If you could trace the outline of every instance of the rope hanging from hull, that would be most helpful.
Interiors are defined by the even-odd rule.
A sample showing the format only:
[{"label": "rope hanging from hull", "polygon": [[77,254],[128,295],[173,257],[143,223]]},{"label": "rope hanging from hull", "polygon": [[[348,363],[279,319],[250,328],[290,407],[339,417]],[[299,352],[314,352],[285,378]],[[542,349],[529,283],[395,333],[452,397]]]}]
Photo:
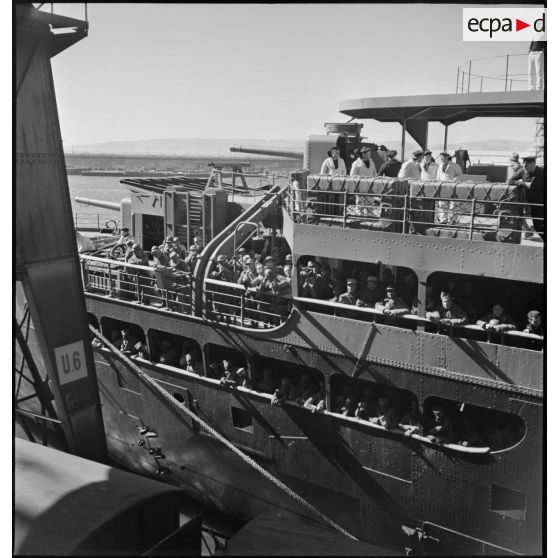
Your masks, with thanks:
[{"label": "rope hanging from hull", "polygon": [[351,540],[357,541],[358,539],[333,520],[324,514],[313,505],[257,463],[211,426],[183,404],[178,401],[167,391],[151,378],[107,339],[95,328],[89,324],[90,329],[95,336],[112,352],[146,385],[168,400],[172,405],[184,413],[221,442],[229,449],[238,456],[246,463],[265,477],[294,500],[310,511],[327,524]]}]

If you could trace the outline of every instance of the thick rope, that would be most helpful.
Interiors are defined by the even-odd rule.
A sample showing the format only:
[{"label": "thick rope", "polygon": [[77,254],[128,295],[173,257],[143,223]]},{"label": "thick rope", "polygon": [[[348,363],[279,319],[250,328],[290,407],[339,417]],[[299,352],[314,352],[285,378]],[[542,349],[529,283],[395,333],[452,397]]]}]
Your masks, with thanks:
[{"label": "thick rope", "polygon": [[261,466],[239,449],[231,442],[182,403],[178,401],[117,348],[106,339],[100,332],[90,325],[90,329],[96,337],[120,359],[123,361],[134,374],[149,387],[155,390],[177,408],[183,412],[190,418],[211,434],[245,462],[260,473],[294,500],[312,512],[323,521],[348,538],[357,541],[358,539],[334,521],[320,511],[314,506]]}]

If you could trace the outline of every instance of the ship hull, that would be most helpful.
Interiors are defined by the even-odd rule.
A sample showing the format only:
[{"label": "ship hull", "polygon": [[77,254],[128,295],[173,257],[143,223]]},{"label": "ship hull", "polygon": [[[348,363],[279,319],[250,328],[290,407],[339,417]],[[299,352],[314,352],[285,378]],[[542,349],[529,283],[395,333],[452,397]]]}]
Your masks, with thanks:
[{"label": "ship hull", "polygon": [[[403,367],[392,370],[400,385],[413,386],[419,396],[432,394],[479,402],[519,414],[528,428],[522,441],[508,450],[481,455],[456,452],[384,432],[339,416],[315,414],[291,404],[275,408],[266,394],[220,386],[218,381],[188,373],[175,368],[137,360],[143,369],[171,394],[182,401],[236,445],[304,498],[360,539],[400,549],[411,547],[431,554],[536,553],[540,551],[541,510],[540,459],[541,450],[542,404],[536,397],[452,379],[449,375],[434,378]],[[188,494],[222,511],[247,520],[271,509],[287,514],[312,515],[198,426],[159,395],[151,391],[107,350],[96,350],[96,363],[110,456],[118,463],[141,474],[155,476],[183,488]],[[355,359],[319,352],[295,350],[287,341],[293,341],[292,333],[267,335],[267,340],[188,318],[161,317],[147,307],[122,305],[93,297],[88,300],[89,311],[103,324],[109,318],[140,325],[146,332],[154,327],[198,341],[201,348],[218,341],[223,347],[240,348],[250,355],[256,345],[260,354],[282,359],[297,353],[298,360],[313,364],[324,373],[327,383],[334,372],[351,376],[355,369]],[[523,510],[495,509],[493,492],[503,486],[522,491],[528,502]],[[157,437],[140,443],[139,427],[145,426],[157,433]],[[156,459],[148,451],[160,448],[164,458]],[[235,424],[235,413],[244,416],[240,424]],[[534,467],[526,468],[521,463],[532,463]]]}]

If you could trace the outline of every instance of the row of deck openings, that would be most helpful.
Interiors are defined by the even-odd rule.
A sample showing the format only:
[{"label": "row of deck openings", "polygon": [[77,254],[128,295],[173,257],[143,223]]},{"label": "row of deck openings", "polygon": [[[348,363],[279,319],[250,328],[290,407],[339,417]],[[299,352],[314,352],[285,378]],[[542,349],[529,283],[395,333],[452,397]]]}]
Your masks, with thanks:
[{"label": "row of deck openings", "polygon": [[[455,274],[443,272],[432,273],[427,279],[423,297],[419,292],[419,281],[416,273],[409,267],[387,265],[379,261],[372,263],[308,256],[298,258],[298,297],[316,300],[301,304],[307,309],[363,321],[370,321],[415,330],[420,324],[426,332],[452,335],[480,341],[487,341],[532,349],[542,349],[544,326],[540,332],[541,339],[522,337],[513,333],[522,333],[528,324],[527,314],[532,310],[541,311],[545,306],[544,285],[471,275]],[[411,319],[418,316],[423,318],[436,309],[441,303],[440,295],[442,291],[449,292],[455,304],[463,310],[467,317],[466,327],[455,327],[451,330],[434,321]],[[394,288],[395,295],[409,311],[393,316],[364,312],[357,308],[381,308],[388,286]],[[514,330],[506,336],[494,329],[482,329],[476,322],[493,318],[494,305],[499,305],[502,309],[505,320],[514,323]],[[347,290],[347,281],[353,278],[357,283],[355,298],[359,299],[356,308],[347,309],[320,304],[319,300],[343,303],[347,300],[343,295]],[[317,279],[316,266],[317,265],[321,279]],[[372,293],[370,285],[377,290]]]},{"label": "row of deck openings", "polygon": [[[527,314],[534,309],[540,311],[545,307],[544,286],[539,284],[471,275],[434,272],[426,278],[424,289],[420,288],[417,274],[409,267],[389,265],[381,261],[365,262],[317,257],[306,255],[298,258],[292,281],[297,283],[295,293],[302,299],[296,302],[299,308],[361,321],[375,322],[397,327],[416,330],[420,328],[427,332],[538,350],[543,348],[544,324],[536,331],[538,337],[524,335],[528,320]],[[236,277],[233,285],[228,286],[224,283],[205,285],[205,316],[210,319],[255,329],[277,327],[286,320],[291,308],[290,294],[275,295],[273,291],[253,293],[236,284]],[[93,292],[101,291],[125,298],[136,298],[140,301],[157,305],[179,313],[192,314],[191,281],[169,287],[156,284],[157,279],[120,272],[119,287],[106,285],[104,281],[107,270],[91,268],[84,276],[86,287]],[[448,291],[467,317],[467,325],[448,327],[439,321],[428,319],[428,314],[441,304],[440,295],[442,290]],[[395,297],[401,300],[408,311],[390,315],[382,312],[381,306],[387,295],[387,286],[395,287]],[[513,323],[513,328],[482,327],[476,323],[486,317],[494,321],[494,305],[501,306],[506,321]],[[349,278],[356,281],[355,297],[366,302],[349,308],[350,301],[345,295]],[[376,292],[370,293],[370,278],[377,278]],[[283,252],[290,249],[285,244]]]},{"label": "row of deck openings", "polygon": [[[224,360],[229,361],[226,366],[246,369],[248,373],[246,388],[273,397],[277,389],[285,385],[285,377],[291,387],[301,395],[300,405],[314,393],[321,392],[325,409],[341,418],[346,417],[351,419],[350,424],[369,422],[380,413],[379,407],[387,401],[393,423],[385,427],[401,435],[405,430],[399,423],[411,413],[418,422],[414,433],[420,436],[427,436],[433,423],[433,409],[442,408],[450,427],[448,436],[441,442],[473,447],[489,447],[491,451],[505,450],[515,445],[525,436],[525,424],[519,416],[496,410],[436,396],[426,397],[421,406],[415,393],[410,390],[360,378],[351,378],[338,373],[331,377],[328,390],[323,373],[315,368],[258,355],[246,355],[235,349],[208,343],[202,351],[196,340],[154,329],[148,330],[147,335],[138,325],[106,317],[101,319],[101,332],[109,339],[117,339],[121,330],[128,330],[127,334],[140,351],[132,351],[132,358],[138,357],[155,365],[163,365],[191,372],[218,381],[224,374]],[[248,432],[253,432],[253,422],[249,412],[236,408],[231,410],[233,426]],[[99,328],[99,322],[93,314],[89,313],[89,321],[95,328]],[[295,396],[288,401],[296,405]],[[183,396],[176,394],[177,399]]]}]

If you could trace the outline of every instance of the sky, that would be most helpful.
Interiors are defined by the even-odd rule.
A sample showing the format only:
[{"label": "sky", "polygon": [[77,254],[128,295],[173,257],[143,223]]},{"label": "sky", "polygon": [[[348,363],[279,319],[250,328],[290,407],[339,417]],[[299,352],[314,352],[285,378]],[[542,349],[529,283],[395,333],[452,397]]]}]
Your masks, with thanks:
[{"label": "sky", "polygon": [[[461,34],[462,5],[399,4],[308,4],[298,5],[234,4],[88,4],[89,36],[53,58],[53,69],[64,147],[100,142],[168,138],[302,138],[323,132],[323,122],[348,121],[348,117],[337,112],[340,101],[351,98],[455,92],[457,67],[472,58],[527,53],[528,42],[462,42]],[[529,140],[535,135],[533,119],[477,119],[450,127],[449,142],[493,138]],[[400,125],[365,120],[363,134],[373,139],[400,139]],[[473,72],[492,74],[504,72],[504,58],[474,62]],[[83,18],[83,5],[56,4],[55,12]],[[443,142],[443,126],[432,124],[429,137],[432,144]],[[512,72],[526,72],[526,57],[513,57]]]}]

